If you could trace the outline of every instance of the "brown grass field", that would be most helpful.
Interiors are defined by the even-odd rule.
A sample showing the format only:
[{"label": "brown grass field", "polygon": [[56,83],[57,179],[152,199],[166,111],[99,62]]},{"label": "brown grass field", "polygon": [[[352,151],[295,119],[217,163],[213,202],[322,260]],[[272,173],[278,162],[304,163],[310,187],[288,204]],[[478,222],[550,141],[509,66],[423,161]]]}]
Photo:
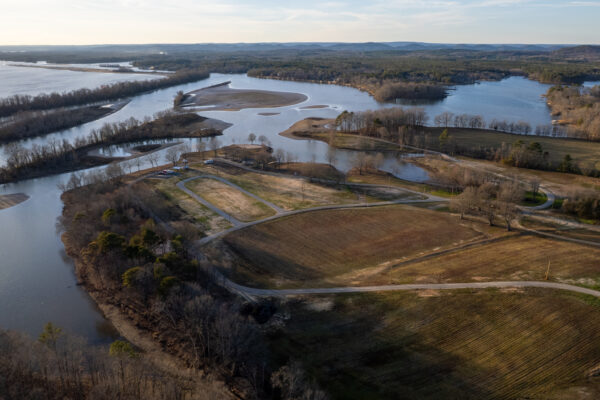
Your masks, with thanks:
[{"label": "brown grass field", "polygon": [[205,234],[210,235],[226,229],[231,226],[229,222],[220,216],[216,214],[179,189],[175,186],[179,179],[175,178],[167,179],[151,179],[144,181],[160,192],[171,202],[173,206],[179,207],[194,221],[207,227]]},{"label": "brown grass field", "polygon": [[563,292],[538,289],[519,291],[501,291],[497,290],[363,294],[312,297],[304,303],[295,302],[290,305],[290,319],[281,333],[272,337],[272,350],[283,359],[298,359],[324,388],[333,394],[333,399],[526,399],[596,399],[600,394],[600,378],[589,377],[590,371],[600,366],[600,305],[590,303],[587,298]]},{"label": "brown grass field", "polygon": [[311,212],[257,225],[241,231],[234,232],[223,239],[244,262],[232,271],[232,278],[237,282],[272,287],[293,286],[330,286],[336,284],[355,284],[396,262],[432,251],[451,247],[490,235],[504,234],[498,227],[490,229],[483,224],[459,221],[458,217],[445,213],[407,206],[388,206],[366,209],[355,209]]},{"label": "brown grass field", "polygon": [[186,183],[186,186],[191,190],[220,209],[224,211],[240,221],[248,222],[265,218],[274,215],[275,211],[263,203],[256,200],[228,185],[216,180],[207,178],[194,180]]},{"label": "brown grass field", "polygon": [[391,267],[376,276],[365,280],[364,284],[387,284],[417,282],[455,282],[509,280],[544,280],[550,262],[550,280],[593,286],[600,284],[600,248],[593,247],[557,240],[548,239],[536,236],[524,235],[460,250],[418,262]]}]

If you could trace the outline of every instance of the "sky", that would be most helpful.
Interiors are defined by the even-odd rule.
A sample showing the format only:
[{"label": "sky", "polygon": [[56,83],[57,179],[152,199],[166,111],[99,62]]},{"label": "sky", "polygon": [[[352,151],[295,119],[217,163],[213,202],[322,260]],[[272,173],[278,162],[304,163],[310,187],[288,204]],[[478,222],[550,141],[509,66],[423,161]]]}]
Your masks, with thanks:
[{"label": "sky", "polygon": [[600,1],[476,0],[336,0],[330,1],[240,0],[0,0],[0,45],[54,44],[189,43],[286,42],[338,41],[342,42],[393,41],[412,41],[446,43],[517,43],[600,44]]}]

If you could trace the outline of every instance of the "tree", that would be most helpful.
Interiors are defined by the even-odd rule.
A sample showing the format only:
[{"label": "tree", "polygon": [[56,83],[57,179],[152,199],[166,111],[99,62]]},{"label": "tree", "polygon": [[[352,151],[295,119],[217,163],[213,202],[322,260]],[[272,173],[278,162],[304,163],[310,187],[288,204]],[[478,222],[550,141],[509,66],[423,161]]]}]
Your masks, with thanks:
[{"label": "tree", "polygon": [[450,204],[452,209],[460,213],[460,220],[464,219],[464,215],[469,213],[476,209],[478,202],[479,198],[478,197],[477,188],[472,186],[468,186],[461,194],[453,198],[452,199]]},{"label": "tree", "polygon": [[441,126],[447,128],[448,128],[453,119],[454,115],[453,113],[449,112],[444,112],[434,117],[434,122],[436,126]]},{"label": "tree", "polygon": [[138,274],[142,269],[142,268],[138,266],[139,267],[134,267],[129,269],[122,274],[122,285],[125,287],[131,288],[135,286],[135,282]]},{"label": "tree", "polygon": [[62,329],[56,326],[50,322],[49,322],[44,325],[44,327],[42,332],[39,336],[38,340],[45,345],[56,352],[56,346],[58,341],[62,335]]},{"label": "tree", "polygon": [[213,137],[210,139],[209,146],[210,148],[214,153],[215,158],[217,155],[217,151],[220,147],[221,146],[221,142],[215,137]]},{"label": "tree", "polygon": [[327,150],[327,158],[329,165],[333,166],[336,162],[337,158],[336,154],[337,152],[335,148],[336,147],[329,146]]},{"label": "tree", "polygon": [[159,158],[159,154],[155,152],[153,152],[147,156],[148,161],[150,162],[152,167],[156,167],[158,164]]},{"label": "tree", "polygon": [[175,107],[176,107],[180,106],[185,99],[186,97],[183,91],[181,91],[181,90],[177,92],[174,98],[173,105]]},{"label": "tree", "polygon": [[256,139],[256,135],[254,133],[250,133],[248,136],[248,140],[249,140],[252,145]]},{"label": "tree", "polygon": [[178,146],[173,146],[168,149],[165,155],[165,158],[175,166],[176,166],[179,159],[180,159],[181,153],[181,152]]},{"label": "tree", "polygon": [[573,168],[572,165],[572,158],[570,154],[566,154],[563,159],[563,160],[559,166],[558,170],[562,172],[571,172]]},{"label": "tree", "polygon": [[267,137],[264,135],[260,135],[258,138],[258,140],[261,144],[262,145],[264,146],[268,141]]},{"label": "tree", "polygon": [[204,158],[204,153],[206,150],[206,143],[203,141],[201,140],[197,142],[195,146],[196,146],[196,151],[200,153],[202,157],[203,160]]},{"label": "tree", "polygon": [[280,149],[276,149],[273,154],[277,162],[278,166],[282,163],[284,158],[285,158],[285,154],[284,150]]},{"label": "tree", "polygon": [[519,183],[514,181],[509,181],[501,183],[499,189],[496,202],[498,205],[498,209],[505,221],[508,232],[511,230],[511,222],[518,214],[518,209],[517,204],[523,197],[523,192]]},{"label": "tree", "polygon": [[535,202],[536,202],[538,193],[540,188],[541,182],[538,178],[533,178],[529,183],[532,194],[532,201]]},{"label": "tree", "polygon": [[440,148],[443,152],[445,149],[449,139],[448,129],[447,128],[443,130],[439,137]]}]

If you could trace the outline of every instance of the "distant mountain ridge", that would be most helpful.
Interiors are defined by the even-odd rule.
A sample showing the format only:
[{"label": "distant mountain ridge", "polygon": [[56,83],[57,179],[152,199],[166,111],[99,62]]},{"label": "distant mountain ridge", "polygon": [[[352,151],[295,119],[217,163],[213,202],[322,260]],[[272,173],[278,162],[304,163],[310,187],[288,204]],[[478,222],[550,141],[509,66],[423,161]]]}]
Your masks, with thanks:
[{"label": "distant mountain ridge", "polygon": [[132,44],[116,45],[110,44],[102,45],[44,46],[0,46],[0,52],[60,52],[73,51],[106,52],[111,51],[140,53],[173,53],[195,51],[217,51],[221,52],[236,51],[302,50],[357,51],[361,52],[376,51],[405,51],[438,50],[450,49],[455,50],[494,51],[529,51],[550,52],[584,47],[589,48],[596,48],[600,46],[582,46],[555,44],[466,44],[411,42],[396,41],[398,42],[373,42],[355,43],[333,42],[302,42],[280,43],[275,42],[265,43],[209,43],[187,44]]}]

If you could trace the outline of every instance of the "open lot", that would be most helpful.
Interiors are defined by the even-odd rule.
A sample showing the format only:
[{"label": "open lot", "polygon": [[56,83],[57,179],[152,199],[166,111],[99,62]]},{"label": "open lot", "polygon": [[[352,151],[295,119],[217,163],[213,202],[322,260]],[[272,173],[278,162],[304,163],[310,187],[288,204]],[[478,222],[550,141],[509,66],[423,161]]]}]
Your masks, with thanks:
[{"label": "open lot", "polygon": [[423,399],[451,398],[456,399],[518,398],[591,399],[598,397],[598,378],[588,378],[590,371],[598,367],[600,362],[600,313],[597,305],[590,305],[585,298],[561,292],[538,289],[530,289],[522,291],[502,291],[497,290],[366,294],[312,297],[304,303],[291,303],[291,317],[282,333],[273,337],[271,343],[276,355],[299,360],[336,399],[395,398]]},{"label": "open lot", "polygon": [[205,235],[210,235],[226,229],[232,225],[225,219],[216,214],[176,187],[176,183],[180,180],[176,177],[172,177],[167,179],[163,178],[157,179],[146,179],[146,184],[152,185],[155,189],[164,196],[169,203],[169,207],[177,207],[183,211],[188,217],[192,221],[205,228]]},{"label": "open lot", "polygon": [[376,276],[366,280],[365,284],[425,283],[462,282],[508,280],[544,280],[549,263],[550,265],[549,280],[593,286],[600,283],[600,249],[568,242],[526,235],[502,240],[456,251],[418,262],[391,267]]},{"label": "open lot", "polygon": [[222,182],[208,178],[203,178],[187,182],[186,185],[189,189],[228,214],[241,221],[247,222],[262,219],[274,215],[275,211],[263,203],[252,198],[232,187]]},{"label": "open lot", "polygon": [[456,216],[421,208],[399,205],[364,209],[355,209],[319,211],[296,215],[261,224],[239,231],[233,232],[224,238],[225,243],[240,257],[240,264],[230,272],[235,282],[271,287],[309,287],[360,283],[365,277],[377,273],[392,263],[433,251],[456,246],[469,241],[504,233],[500,229],[466,221],[462,222]]}]

